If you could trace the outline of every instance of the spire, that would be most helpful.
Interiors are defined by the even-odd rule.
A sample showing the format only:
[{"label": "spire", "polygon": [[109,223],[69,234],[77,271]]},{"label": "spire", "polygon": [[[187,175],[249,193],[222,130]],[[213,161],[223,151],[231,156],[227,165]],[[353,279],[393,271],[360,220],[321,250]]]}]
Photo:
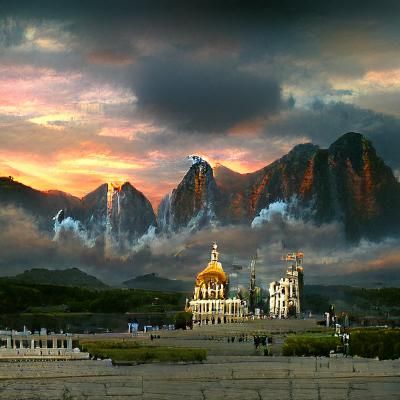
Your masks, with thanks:
[{"label": "spire", "polygon": [[219,254],[217,250],[218,246],[217,246],[216,242],[213,242],[212,246],[211,257],[211,261],[216,261],[217,263],[218,259],[218,256]]}]

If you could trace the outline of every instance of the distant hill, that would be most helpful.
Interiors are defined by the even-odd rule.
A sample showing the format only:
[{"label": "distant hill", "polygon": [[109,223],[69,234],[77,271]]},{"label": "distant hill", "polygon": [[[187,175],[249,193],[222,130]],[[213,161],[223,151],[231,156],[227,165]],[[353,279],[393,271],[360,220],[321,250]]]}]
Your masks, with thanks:
[{"label": "distant hill", "polygon": [[123,285],[129,288],[142,289],[160,291],[183,292],[191,292],[194,286],[194,282],[183,281],[179,280],[172,280],[167,278],[159,277],[156,273],[151,273],[141,276],[139,276],[123,282]]},{"label": "distant hill", "polygon": [[65,286],[100,289],[108,288],[108,286],[95,277],[82,271],[77,268],[73,268],[62,270],[51,270],[38,268],[34,268],[23,272],[23,273],[16,275],[13,279],[19,282],[34,284],[41,284]]},{"label": "distant hill", "polygon": [[[176,312],[183,309],[185,302],[185,293],[179,293],[139,290],[133,290],[110,288],[106,288],[102,290],[96,290],[89,288],[29,283],[18,281],[13,278],[6,278],[0,277],[0,291],[1,295],[0,308],[0,329],[12,326],[19,329],[26,321],[27,325],[36,329],[41,326],[45,326],[55,331],[61,328],[53,316],[53,312],[90,313],[155,313]],[[33,319],[22,317],[20,321],[18,316],[9,318],[3,314],[16,314],[22,312],[33,313]],[[34,317],[36,313],[50,313],[49,317],[44,319]],[[73,326],[80,323],[72,317],[62,321],[70,321]],[[101,318],[96,320],[95,325],[98,329]],[[45,325],[36,325],[41,323]]]}]

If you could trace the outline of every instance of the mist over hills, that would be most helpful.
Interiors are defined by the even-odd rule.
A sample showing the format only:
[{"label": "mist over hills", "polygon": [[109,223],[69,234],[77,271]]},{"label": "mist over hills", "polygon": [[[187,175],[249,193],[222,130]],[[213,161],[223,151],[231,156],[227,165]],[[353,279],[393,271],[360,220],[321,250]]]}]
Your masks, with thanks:
[{"label": "mist over hills", "polygon": [[209,243],[213,240],[220,242],[226,257],[237,256],[247,260],[258,248],[261,261],[264,265],[262,273],[268,273],[275,279],[281,275],[280,254],[301,248],[309,253],[310,278],[315,279],[323,273],[325,277],[347,274],[355,278],[365,270],[380,269],[379,281],[390,280],[391,271],[399,266],[397,251],[397,240],[400,229],[400,186],[391,170],[377,154],[371,142],[359,133],[350,132],[342,136],[325,150],[311,143],[297,145],[288,154],[259,170],[249,174],[240,174],[222,165],[213,167],[200,157],[194,157],[192,165],[177,187],[161,201],[156,215],[147,197],[128,182],[115,188],[105,183],[81,199],[56,190],[44,192],[33,189],[8,177],[0,178],[0,219],[3,229],[0,235],[1,250],[0,265],[3,274],[32,267],[57,268],[74,265],[90,273],[97,272],[107,280],[111,275],[119,282],[132,276],[144,275],[155,271],[164,276],[184,278],[192,277],[207,260]]}]

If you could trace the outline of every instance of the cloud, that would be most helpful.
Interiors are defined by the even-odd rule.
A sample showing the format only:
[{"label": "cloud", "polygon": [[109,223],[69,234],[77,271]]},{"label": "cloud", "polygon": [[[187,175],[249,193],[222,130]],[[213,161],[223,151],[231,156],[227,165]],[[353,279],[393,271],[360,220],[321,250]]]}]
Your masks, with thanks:
[{"label": "cloud", "polygon": [[133,78],[133,90],[138,99],[138,107],[145,113],[159,121],[163,121],[176,127],[183,132],[223,133],[229,128],[241,121],[276,113],[281,107],[280,89],[278,83],[271,79],[263,79],[241,71],[229,64],[219,65],[189,61],[180,55],[168,59],[150,58],[143,60],[134,71]]},{"label": "cloud", "polygon": [[[399,3],[394,1],[374,2],[340,2],[334,7],[325,2],[283,5],[279,2],[203,2],[119,1],[117,5],[96,1],[43,2],[40,7],[24,0],[1,2],[0,33],[0,123],[2,170],[40,189],[61,189],[82,196],[107,180],[129,180],[156,203],[175,186],[188,168],[183,160],[187,154],[203,154],[212,162],[219,162],[245,173],[259,169],[283,155],[299,142],[312,141],[324,148],[346,131],[358,131],[368,136],[386,162],[400,171],[398,102],[400,81],[398,61],[400,46]],[[155,242],[132,255],[132,264],[139,272],[167,266],[179,273],[189,266],[192,275],[208,252],[208,236],[230,237],[235,246],[226,245],[232,253],[246,235],[259,243],[253,232],[234,228],[223,231],[206,231],[189,239],[183,235]],[[43,245],[43,254],[56,265],[64,265],[59,248],[35,231],[31,220],[32,235],[37,239],[31,253]],[[64,261],[109,269],[94,250],[72,252]],[[293,243],[293,230],[285,236],[281,231],[265,231],[281,239],[265,247],[265,258],[269,251],[277,257],[282,250],[282,241]],[[198,253],[186,241],[197,240],[200,245]],[[129,271],[129,267],[119,261],[119,270]],[[309,255],[319,250],[310,245]],[[73,248],[74,240],[63,249]]]},{"label": "cloud", "polygon": [[6,18],[0,19],[0,48],[3,47],[7,48],[13,46],[21,44],[24,40],[24,31],[25,27],[21,22],[13,18],[9,17],[10,18]]},{"label": "cloud", "polygon": [[233,262],[243,266],[240,279],[243,284],[248,284],[248,267],[251,257],[258,252],[257,273],[258,283],[266,288],[272,280],[279,279],[286,270],[281,258],[285,253],[300,250],[305,254],[305,276],[306,284],[334,284],[342,283],[341,278],[346,280],[346,284],[393,284],[393,274],[397,273],[400,266],[397,249],[400,244],[400,239],[387,238],[379,242],[361,241],[357,246],[346,243],[343,227],[340,223],[325,224],[317,227],[311,223],[284,218],[279,214],[272,215],[268,222],[254,229],[249,226],[234,226],[209,228],[194,232],[186,230],[172,234],[155,236],[153,231],[149,231],[138,243],[128,244],[111,258],[104,258],[104,243],[102,237],[98,237],[95,246],[88,247],[85,238],[71,230],[64,230],[57,240],[53,241],[53,235],[40,231],[36,220],[21,210],[13,207],[2,207],[0,211],[0,275],[13,275],[29,268],[38,267],[56,269],[76,267],[95,275],[108,282],[118,284],[129,278],[151,272],[156,272],[165,277],[193,280],[198,272],[206,266],[209,260],[210,245],[214,241],[218,242],[221,262],[228,273]]},{"label": "cloud", "polygon": [[[77,267],[90,273],[101,276],[110,276],[113,266],[113,262],[104,259],[103,244],[100,239],[94,247],[87,247],[82,238],[73,231],[64,230],[59,236],[57,241],[53,241],[53,236],[47,232],[42,232],[39,228],[36,219],[22,210],[14,207],[1,207],[0,212],[0,275],[14,275],[27,269],[36,267],[54,269]],[[122,259],[118,261],[118,272],[122,271],[129,266]],[[114,279],[119,282],[118,277],[114,274]]]}]

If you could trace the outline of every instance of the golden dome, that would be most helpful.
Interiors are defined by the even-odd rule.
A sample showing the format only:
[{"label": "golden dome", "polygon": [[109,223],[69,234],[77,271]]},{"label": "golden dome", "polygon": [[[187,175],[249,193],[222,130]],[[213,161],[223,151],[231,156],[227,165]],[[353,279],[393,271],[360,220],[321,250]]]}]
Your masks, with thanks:
[{"label": "golden dome", "polygon": [[211,256],[211,260],[208,264],[206,268],[197,275],[196,282],[196,286],[200,286],[204,282],[213,281],[216,283],[222,283],[225,285],[227,281],[227,277],[223,269],[221,264],[218,260],[218,256],[217,247],[216,243],[214,241],[212,248]]},{"label": "golden dome", "polygon": [[225,284],[227,282],[227,278],[225,272],[223,271],[221,263],[216,261],[210,261],[205,269],[198,274],[196,280],[196,284],[200,285],[202,283],[201,282],[214,280],[216,284],[217,283],[221,283]]}]

